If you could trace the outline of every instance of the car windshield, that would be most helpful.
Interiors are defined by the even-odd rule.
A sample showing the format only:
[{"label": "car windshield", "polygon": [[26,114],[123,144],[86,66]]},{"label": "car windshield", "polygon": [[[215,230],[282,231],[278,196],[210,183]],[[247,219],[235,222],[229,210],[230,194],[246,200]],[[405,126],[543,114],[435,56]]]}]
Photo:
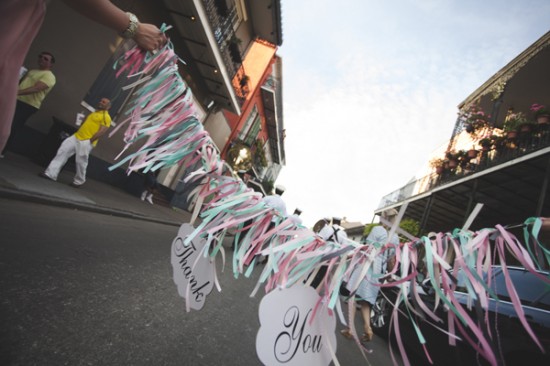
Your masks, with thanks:
[{"label": "car windshield", "polygon": [[[521,301],[525,305],[532,305],[537,304],[537,306],[550,310],[550,285],[544,282],[528,271],[517,269],[509,269],[510,277]],[[495,281],[493,287],[499,298],[506,301],[511,301],[510,296],[506,287],[505,278],[503,272],[499,270],[495,276]]]},{"label": "car windshield", "polygon": [[[511,280],[523,305],[535,305],[546,310],[550,310],[550,284],[546,283],[538,278],[530,272],[522,269],[509,267],[508,270]],[[500,268],[494,267],[494,280],[491,287],[500,299],[504,301],[511,301],[510,295],[506,286],[505,278],[504,274]],[[457,277],[458,281],[456,291],[461,292],[467,292],[465,285],[465,277],[464,272],[460,270]],[[486,274],[484,278],[486,281]]]}]

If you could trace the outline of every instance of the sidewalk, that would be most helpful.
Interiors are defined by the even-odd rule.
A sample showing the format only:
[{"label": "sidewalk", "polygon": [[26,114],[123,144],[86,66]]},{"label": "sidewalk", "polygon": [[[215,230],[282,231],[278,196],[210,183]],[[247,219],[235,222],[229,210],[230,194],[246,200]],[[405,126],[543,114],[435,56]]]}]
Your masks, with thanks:
[{"label": "sidewalk", "polygon": [[191,214],[187,211],[158,204],[153,205],[119,188],[97,181],[90,179],[80,188],[74,188],[69,186],[75,173],[63,170],[60,174],[57,182],[52,181],[42,178],[37,175],[45,169],[24,156],[8,152],[4,158],[0,160],[0,198],[14,199],[95,212],[105,214],[161,223],[169,225],[179,226],[183,223],[189,222]]}]

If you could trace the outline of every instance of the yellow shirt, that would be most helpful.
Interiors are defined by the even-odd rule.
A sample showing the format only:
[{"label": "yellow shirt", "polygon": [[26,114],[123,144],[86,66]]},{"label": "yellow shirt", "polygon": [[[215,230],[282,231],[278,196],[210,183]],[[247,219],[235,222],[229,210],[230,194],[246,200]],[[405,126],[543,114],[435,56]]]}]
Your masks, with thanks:
[{"label": "yellow shirt", "polygon": [[17,99],[34,107],[40,109],[42,103],[45,98],[50,91],[56,83],[56,79],[53,73],[49,70],[42,70],[32,69],[34,70],[29,70],[21,82],[19,86],[19,90],[25,89],[33,86],[39,81],[40,81],[48,86],[48,88],[39,92],[31,94],[18,96]]},{"label": "yellow shirt", "polygon": [[[111,118],[107,111],[99,110],[90,114],[89,114],[81,126],[75,134],[75,137],[79,140],[88,140],[92,138],[99,130],[101,126],[109,127],[111,123]],[[97,139],[93,144],[95,146],[97,143]]]}]

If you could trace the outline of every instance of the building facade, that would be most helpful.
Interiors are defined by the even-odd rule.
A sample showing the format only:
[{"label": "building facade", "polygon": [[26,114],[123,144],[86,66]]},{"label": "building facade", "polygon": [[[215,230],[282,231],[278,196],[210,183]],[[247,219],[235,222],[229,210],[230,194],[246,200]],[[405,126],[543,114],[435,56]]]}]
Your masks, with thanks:
[{"label": "building facade", "polygon": [[[230,136],[234,135],[240,123],[231,123],[231,118],[239,122],[253,93],[245,64],[246,56],[256,43],[270,44],[272,49],[271,62],[264,65],[263,75],[274,74],[275,52],[282,43],[282,34],[280,1],[262,0],[189,0],[139,1],[115,0],[114,3],[124,10],[134,12],[141,22],[173,26],[167,32],[176,53],[184,62],[178,65],[181,76],[192,90],[198,115],[221,152],[225,150]],[[123,85],[131,83],[125,78],[114,77],[113,63],[132,45],[131,41],[125,41],[112,31],[91,21],[70,9],[62,2],[49,2],[42,28],[33,43],[24,64],[28,68],[35,68],[36,55],[42,51],[48,51],[55,55],[57,61],[53,69],[57,83],[44,102],[41,110],[28,121],[24,141],[20,141],[16,152],[38,158],[44,165],[55,151],[55,139],[61,130],[71,132],[76,128],[74,123],[77,113],[93,108],[101,97],[108,97],[114,102],[110,111],[115,125],[122,120],[131,91],[122,91]],[[102,140],[91,156],[88,176],[127,188],[134,185],[123,169],[110,172],[106,169],[115,162],[115,158],[124,146],[122,131]],[[184,172],[176,167],[162,170],[159,179],[168,197],[172,194]]]},{"label": "building facade", "polygon": [[515,58],[466,98],[459,106],[459,116],[453,128],[449,141],[432,160],[432,172],[383,197],[375,213],[379,214],[390,207],[398,209],[407,204],[404,217],[419,221],[422,235],[428,232],[449,232],[464,225],[476,207],[481,207],[470,228],[474,230],[498,225],[520,225],[529,217],[550,216],[550,199],[548,194],[550,175],[550,91],[548,87],[550,80],[550,31]]}]

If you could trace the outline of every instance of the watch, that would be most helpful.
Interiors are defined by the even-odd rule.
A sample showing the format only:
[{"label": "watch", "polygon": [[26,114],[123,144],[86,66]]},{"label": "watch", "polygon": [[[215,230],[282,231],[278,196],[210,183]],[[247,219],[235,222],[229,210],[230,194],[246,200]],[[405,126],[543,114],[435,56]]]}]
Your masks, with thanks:
[{"label": "watch", "polygon": [[129,22],[128,26],[120,35],[124,38],[128,39],[134,37],[138,27],[139,21],[137,17],[132,13],[128,12],[126,12],[129,18]]}]

